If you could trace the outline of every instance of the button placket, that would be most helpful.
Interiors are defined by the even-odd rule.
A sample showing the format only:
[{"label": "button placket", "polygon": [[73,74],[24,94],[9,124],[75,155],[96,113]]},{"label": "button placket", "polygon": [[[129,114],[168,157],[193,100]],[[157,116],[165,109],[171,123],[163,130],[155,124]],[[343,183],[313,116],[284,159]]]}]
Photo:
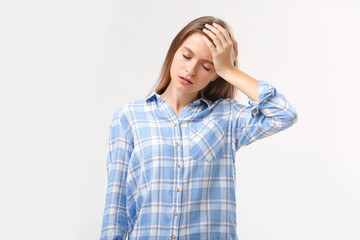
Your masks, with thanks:
[{"label": "button placket", "polygon": [[[177,234],[179,230],[179,218],[176,217],[179,215],[178,209],[180,208],[181,202],[181,196],[179,193],[181,194],[180,189],[181,188],[177,187],[175,189],[174,195],[174,201],[172,205],[173,209],[171,214],[174,214],[172,232],[171,238],[175,239]],[[176,166],[175,168],[174,185],[175,186],[181,186],[181,181],[183,172],[182,171],[180,162],[183,156],[182,155],[182,149],[178,148],[177,149],[178,154],[175,154],[178,156],[178,160],[175,162]],[[175,131],[175,138],[179,137],[178,138],[175,143],[177,147],[182,147],[181,138],[181,131],[177,127],[181,127],[179,126],[181,125],[176,122],[174,123]]]},{"label": "button placket", "polygon": [[[176,164],[177,168],[180,168],[182,166],[178,163]],[[177,191],[175,192],[179,192],[180,190],[178,186],[175,190]]]}]

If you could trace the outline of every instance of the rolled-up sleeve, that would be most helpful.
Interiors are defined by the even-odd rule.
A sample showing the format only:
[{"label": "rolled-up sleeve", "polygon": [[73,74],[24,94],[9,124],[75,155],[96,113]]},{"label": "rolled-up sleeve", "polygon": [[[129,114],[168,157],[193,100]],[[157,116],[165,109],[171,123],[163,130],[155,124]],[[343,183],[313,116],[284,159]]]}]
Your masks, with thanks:
[{"label": "rolled-up sleeve", "polygon": [[133,148],[133,141],[127,130],[130,125],[126,118],[119,109],[114,115],[109,128],[107,163],[106,165],[107,169],[107,188],[105,206],[103,217],[101,233],[101,240],[116,240],[125,239],[127,232],[128,223],[126,204],[126,184],[128,164]]},{"label": "rolled-up sleeve", "polygon": [[254,101],[248,97],[249,106],[245,106],[233,98],[231,111],[232,123],[232,133],[234,138],[236,151],[245,146],[255,141],[284,130],[297,122],[297,111],[295,107],[271,84],[263,80],[259,80],[259,102]]}]

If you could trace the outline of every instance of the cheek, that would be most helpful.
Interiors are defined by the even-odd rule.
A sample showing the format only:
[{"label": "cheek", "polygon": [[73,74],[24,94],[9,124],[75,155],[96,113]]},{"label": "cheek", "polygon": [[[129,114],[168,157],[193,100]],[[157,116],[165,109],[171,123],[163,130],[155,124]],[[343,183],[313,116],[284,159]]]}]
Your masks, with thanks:
[{"label": "cheek", "polygon": [[172,64],[172,68],[178,69],[179,68],[183,65],[182,60],[179,56],[174,56],[173,62]]},{"label": "cheek", "polygon": [[208,82],[209,83],[212,81],[210,80],[215,80],[217,77],[218,76],[214,73],[204,73],[203,76],[204,81]]}]

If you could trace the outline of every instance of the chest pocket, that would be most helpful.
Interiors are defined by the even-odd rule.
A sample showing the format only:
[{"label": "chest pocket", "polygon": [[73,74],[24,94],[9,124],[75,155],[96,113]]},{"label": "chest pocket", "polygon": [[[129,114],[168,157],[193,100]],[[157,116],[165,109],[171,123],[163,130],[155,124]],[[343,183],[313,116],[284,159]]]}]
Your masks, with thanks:
[{"label": "chest pocket", "polygon": [[226,119],[210,119],[204,121],[198,122],[194,122],[189,125],[189,141],[190,153],[194,160],[207,161],[215,161],[220,159],[223,155],[225,151],[225,143]]}]

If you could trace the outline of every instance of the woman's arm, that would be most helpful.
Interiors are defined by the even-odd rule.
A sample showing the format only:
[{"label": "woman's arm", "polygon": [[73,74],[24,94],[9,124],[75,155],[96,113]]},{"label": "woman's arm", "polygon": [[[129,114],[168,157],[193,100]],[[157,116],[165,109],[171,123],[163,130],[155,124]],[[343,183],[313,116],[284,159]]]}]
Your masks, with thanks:
[{"label": "woman's arm", "polygon": [[218,24],[214,23],[213,25],[208,25],[202,30],[210,37],[211,37],[215,45],[213,45],[206,37],[202,37],[209,48],[213,57],[214,65],[217,74],[230,83],[236,87],[245,94],[253,100],[258,101],[259,92],[258,89],[259,89],[258,85],[259,81],[241,71],[232,64],[238,55],[238,51],[237,42],[233,36],[230,36],[226,30]]},{"label": "woman's arm", "polygon": [[258,101],[254,101],[249,97],[248,99],[249,105],[247,106],[241,104],[235,99],[230,99],[231,105],[232,133],[237,151],[241,147],[249,144],[255,141],[282,131],[288,128],[297,122],[297,109],[286,99],[284,95],[277,90],[273,85],[263,80],[260,80],[258,86]]},{"label": "woman's arm", "polygon": [[221,77],[237,88],[245,94],[254,101],[258,102],[259,100],[259,81],[238,69],[234,67],[231,68],[227,69],[228,70],[223,73],[222,73]]},{"label": "woman's arm", "polygon": [[272,135],[289,127],[297,121],[297,112],[294,106],[282,94],[278,92],[274,86],[262,80],[259,81],[239,70],[232,64],[237,56],[237,42],[232,35],[231,37],[226,30],[215,22],[213,25],[205,25],[207,29],[202,30],[213,40],[214,45],[205,36],[203,38],[210,50],[213,57],[214,64],[217,74],[248,96],[250,106],[244,106],[234,99],[229,100],[231,104],[231,111],[232,133],[237,150],[242,146],[247,145],[259,139]]},{"label": "woman's arm", "polygon": [[128,230],[128,224],[126,200],[126,187],[128,163],[134,147],[132,139],[126,133],[130,125],[123,114],[121,106],[115,113],[109,128],[107,163],[107,172],[108,180],[105,205],[102,224],[101,235],[101,240],[114,239],[124,239]]}]

